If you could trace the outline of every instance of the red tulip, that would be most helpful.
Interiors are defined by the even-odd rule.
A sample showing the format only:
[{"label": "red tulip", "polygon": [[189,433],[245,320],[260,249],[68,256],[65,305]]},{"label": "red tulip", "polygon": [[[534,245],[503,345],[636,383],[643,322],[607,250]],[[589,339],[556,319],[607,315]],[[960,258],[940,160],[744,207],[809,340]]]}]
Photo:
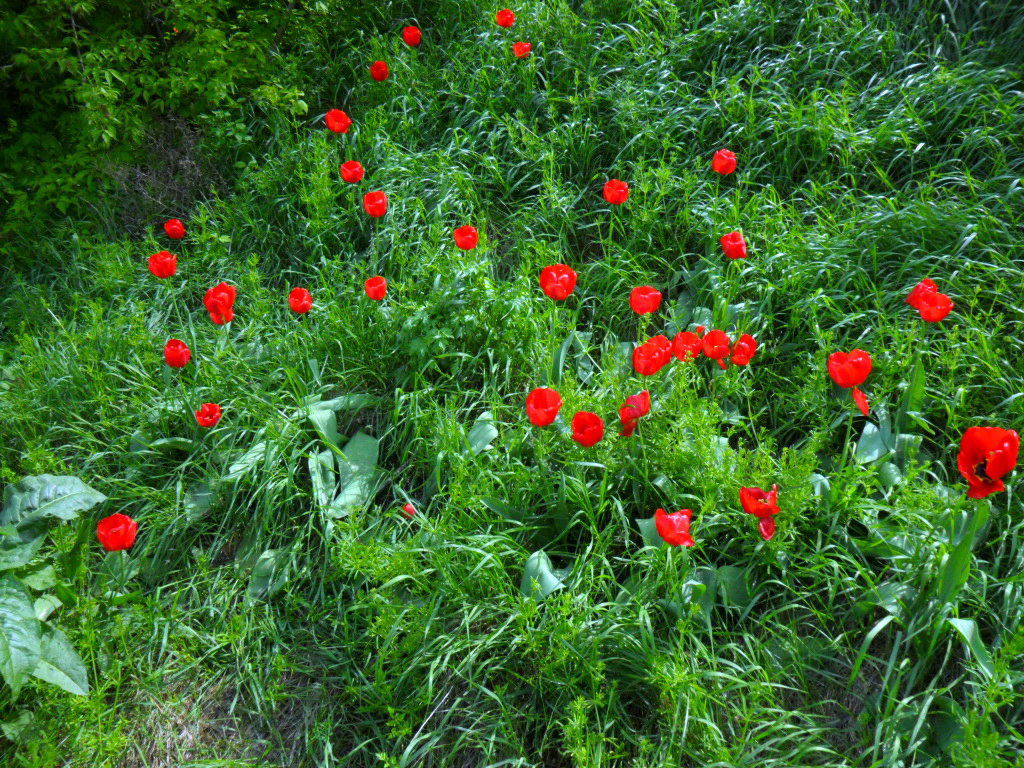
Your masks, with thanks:
[{"label": "red tulip", "polygon": [[635,348],[633,355],[633,362],[634,368],[640,375],[649,376],[656,374],[671,360],[673,345],[664,335],[657,335]]},{"label": "red tulip", "polygon": [[552,299],[560,301],[566,299],[574,290],[577,280],[577,273],[571,268],[564,264],[556,264],[545,267],[540,274],[540,285],[544,293]]},{"label": "red tulip", "polygon": [[383,61],[374,61],[370,67],[370,73],[373,80],[378,82],[386,80],[389,76],[388,64]]},{"label": "red tulip", "polygon": [[168,278],[176,274],[177,260],[176,255],[164,250],[151,255],[148,260],[148,270],[156,277],[162,279]]},{"label": "red tulip", "polygon": [[849,354],[841,352],[833,353],[828,359],[827,368],[831,377],[836,384],[843,388],[852,388],[853,398],[859,409],[866,417],[869,413],[869,407],[866,395],[858,387],[864,382],[872,369],[872,360],[870,354],[862,350],[854,349]]},{"label": "red tulip", "polygon": [[680,361],[684,361],[688,359],[695,359],[701,354],[703,346],[701,338],[696,334],[689,331],[677,333],[673,341],[673,353]]},{"label": "red tulip", "polygon": [[184,342],[178,339],[172,338],[165,345],[164,352],[165,360],[168,366],[178,368],[184,367],[189,362],[191,355],[190,350]]},{"label": "red tulip", "polygon": [[371,217],[376,218],[382,217],[386,213],[388,205],[388,196],[382,191],[373,191],[364,195],[364,209]]},{"label": "red tulip", "polygon": [[353,120],[343,111],[338,109],[330,109],[325,116],[325,121],[327,126],[330,131],[343,134],[348,132]]},{"label": "red tulip", "polygon": [[756,353],[757,347],[757,342],[755,338],[749,334],[742,334],[733,346],[732,350],[731,361],[737,365],[747,365]]},{"label": "red tulip", "polygon": [[371,300],[378,301],[384,299],[387,289],[387,280],[381,276],[375,276],[366,281],[364,287],[366,294]]},{"label": "red tulip", "polygon": [[532,390],[527,397],[526,404],[526,411],[529,419],[532,424],[539,427],[546,427],[554,422],[563,404],[562,399],[557,391],[550,388],[543,387]]},{"label": "red tulip", "polygon": [[420,45],[422,37],[421,32],[416,26],[407,26],[403,28],[402,35],[404,41],[408,46],[416,47]]},{"label": "red tulip", "polygon": [[661,302],[662,294],[651,286],[640,286],[632,289],[630,297],[630,305],[633,311],[639,314],[647,314],[655,312],[659,307]]},{"label": "red tulip", "polygon": [[734,260],[736,259],[747,258],[747,245],[741,233],[737,231],[733,231],[723,236],[720,241],[724,254],[729,258]]},{"label": "red tulip", "polygon": [[757,487],[742,487],[739,493],[741,505],[744,511],[759,518],[759,531],[763,539],[767,541],[771,539],[775,533],[776,525],[773,516],[779,514],[779,507],[777,502],[778,492],[778,484],[773,484],[771,491],[767,492]]},{"label": "red tulip", "polygon": [[170,239],[181,240],[185,235],[185,228],[183,223],[178,219],[170,219],[163,224],[165,232]]},{"label": "red tulip", "polygon": [[726,369],[727,365],[724,359],[730,354],[730,340],[727,334],[720,330],[716,329],[707,333],[702,340],[702,347],[705,355],[709,358],[715,360],[722,369]]},{"label": "red tulip", "polygon": [[351,183],[357,183],[364,178],[364,169],[360,162],[351,159],[340,166],[340,171],[342,179],[346,182]]},{"label": "red tulip", "polygon": [[303,314],[307,313],[311,310],[313,303],[313,299],[311,293],[306,289],[301,287],[297,287],[292,289],[287,300],[292,311],[298,314]]},{"label": "red tulip", "polygon": [[532,50],[532,46],[530,42],[517,42],[513,44],[513,52],[516,57],[520,59],[527,58]]},{"label": "red tulip", "polygon": [[736,155],[728,149],[720,149],[714,154],[712,162],[712,170],[722,175],[728,175],[735,171],[737,166]]},{"label": "red tulip", "polygon": [[671,514],[666,514],[664,509],[658,508],[655,514],[655,523],[658,534],[671,546],[683,546],[690,547],[696,545],[690,530],[693,512],[687,508]]},{"label": "red tulip", "polygon": [[640,394],[627,397],[625,404],[618,409],[623,428],[619,436],[629,437],[633,434],[638,424],[638,420],[650,413],[651,405],[649,390],[643,390]]},{"label": "red tulip", "polygon": [[593,412],[577,412],[573,418],[571,424],[573,432],[572,439],[584,447],[592,447],[604,437],[604,421]]},{"label": "red tulip", "polygon": [[218,325],[223,325],[234,320],[233,305],[236,295],[236,288],[224,282],[222,282],[207,291],[204,297],[204,305],[209,313],[212,322]]},{"label": "red tulip", "polygon": [[630,190],[627,183],[614,178],[605,183],[603,193],[607,202],[613,205],[621,205],[628,199]]},{"label": "red tulip", "polygon": [[1005,485],[1002,478],[1013,470],[1017,462],[1020,443],[1020,438],[1017,431],[995,427],[969,427],[962,437],[958,459],[958,469],[967,481],[969,486],[967,497],[976,499],[985,498],[991,494],[1005,490]]},{"label": "red tulip", "polygon": [[477,246],[478,240],[478,232],[476,228],[472,226],[467,225],[457,228],[454,232],[454,239],[458,248],[462,250],[472,250]]},{"label": "red tulip", "polygon": [[926,278],[919,283],[906,298],[906,302],[915,308],[926,322],[939,322],[947,316],[955,305],[946,294],[939,292],[934,281]]},{"label": "red tulip", "polygon": [[138,526],[137,522],[130,517],[120,513],[115,513],[99,521],[97,528],[97,538],[106,551],[119,551],[129,549],[135,544]]},{"label": "red tulip", "polygon": [[511,10],[506,8],[498,11],[496,15],[496,21],[499,26],[506,28],[512,27],[516,19],[515,14]]},{"label": "red tulip", "polygon": [[222,415],[222,409],[218,404],[212,403],[204,403],[199,410],[195,411],[195,416],[199,426],[207,428],[212,427],[219,421]]},{"label": "red tulip", "polygon": [[407,503],[402,507],[402,511],[405,516],[410,519],[416,514],[416,510],[413,504]]}]

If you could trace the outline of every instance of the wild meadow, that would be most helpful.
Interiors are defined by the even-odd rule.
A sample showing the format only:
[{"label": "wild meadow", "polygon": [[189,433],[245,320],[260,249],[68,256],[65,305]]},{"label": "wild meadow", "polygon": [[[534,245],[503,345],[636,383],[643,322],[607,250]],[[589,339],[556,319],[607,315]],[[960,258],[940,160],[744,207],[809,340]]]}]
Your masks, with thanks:
[{"label": "wild meadow", "polygon": [[[526,0],[513,6],[428,0],[369,4],[292,3],[299,29],[250,13],[188,55],[211,72],[254,62],[231,44],[245,33],[266,43],[266,82],[227,86],[199,115],[162,103],[194,143],[188,161],[163,177],[158,153],[102,171],[103,154],[66,145],[73,162],[120,180],[90,192],[86,175],[21,187],[17,172],[0,173],[9,206],[0,276],[0,764],[13,767],[413,766],[579,768],[1024,767],[1024,509],[1017,434],[1024,426],[1024,12],[1013,3],[726,0]],[[170,4],[161,46],[193,45],[236,4]],[[69,196],[64,206],[31,203],[46,190]]]}]

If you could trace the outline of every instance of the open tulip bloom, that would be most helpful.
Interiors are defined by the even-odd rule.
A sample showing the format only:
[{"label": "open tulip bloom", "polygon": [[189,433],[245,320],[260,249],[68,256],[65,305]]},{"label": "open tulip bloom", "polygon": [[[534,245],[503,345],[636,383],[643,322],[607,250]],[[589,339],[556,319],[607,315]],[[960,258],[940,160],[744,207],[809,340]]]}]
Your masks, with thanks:
[{"label": "open tulip bloom", "polygon": [[651,401],[649,391],[645,389],[637,395],[629,396],[619,410],[620,419],[624,429],[619,435],[623,437],[630,437],[636,429],[639,419],[649,414],[651,409]]},{"label": "open tulip bloom", "polygon": [[604,437],[604,422],[597,414],[585,411],[576,413],[571,421],[572,431],[572,439],[584,447],[592,447]]},{"label": "open tulip bloom", "polygon": [[1020,440],[1017,431],[995,427],[969,427],[962,437],[958,459],[958,469],[970,485],[967,494],[969,498],[980,499],[1006,489],[1002,478],[1014,469],[1018,459]]},{"label": "open tulip bloom", "polygon": [[655,514],[655,526],[658,533],[671,547],[682,546],[690,547],[696,545],[691,533],[692,510],[684,509],[668,515],[664,509],[658,508]]},{"label": "open tulip bloom", "polygon": [[563,264],[555,264],[546,267],[541,271],[539,279],[540,285],[544,293],[550,298],[557,301],[564,300],[573,293],[577,280],[577,274],[570,266]]},{"label": "open tulip bloom", "polygon": [[742,487],[739,493],[741,505],[744,511],[758,518],[758,529],[760,534],[765,541],[770,540],[774,535],[776,528],[774,517],[780,511],[777,503],[778,493],[778,484],[773,484],[771,491],[767,492],[757,487]]},{"label": "open tulip bloom", "polygon": [[867,396],[859,389],[859,385],[863,383],[872,370],[872,360],[870,354],[860,349],[854,349],[850,353],[838,352],[832,354],[828,359],[827,367],[829,374],[835,383],[842,388],[851,389],[854,401],[863,415],[867,416],[869,412],[869,406]]},{"label": "open tulip bloom", "polygon": [[635,348],[633,352],[633,365],[636,372],[643,376],[652,376],[661,371],[670,361],[672,357],[673,345],[671,341],[663,335],[657,335]]},{"label": "open tulip bloom", "polygon": [[352,123],[351,118],[343,111],[339,109],[330,109],[325,116],[325,122],[329,130],[335,133],[347,133]]},{"label": "open tulip bloom", "polygon": [[558,392],[552,388],[542,387],[531,390],[526,400],[526,410],[528,418],[533,425],[540,427],[545,427],[553,423],[557,417],[563,402]]}]

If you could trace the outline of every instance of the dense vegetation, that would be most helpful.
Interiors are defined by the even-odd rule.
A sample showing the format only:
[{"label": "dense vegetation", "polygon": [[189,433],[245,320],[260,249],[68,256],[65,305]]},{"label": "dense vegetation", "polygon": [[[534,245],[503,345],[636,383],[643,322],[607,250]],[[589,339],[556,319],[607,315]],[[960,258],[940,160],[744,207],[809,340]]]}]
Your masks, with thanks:
[{"label": "dense vegetation", "polygon": [[[87,680],[0,685],[0,758],[5,766],[832,766],[1020,766],[1024,721],[1024,529],[1018,468],[1003,493],[973,501],[956,466],[959,441],[968,426],[1024,427],[1024,187],[1024,15],[1014,3],[528,0],[510,30],[495,25],[496,6],[451,0],[364,5],[257,3],[244,12],[226,2],[171,4],[136,18],[120,3],[82,4],[71,28],[55,3],[5,3],[3,92],[8,110],[0,172],[6,209],[0,307],[0,481],[45,475],[81,477],[88,501],[38,531],[42,547],[12,573],[85,666]],[[746,368],[679,361],[647,379],[629,365],[634,343],[699,325],[755,335],[760,349]],[[565,418],[582,409],[604,415],[609,433],[592,449],[575,444],[563,424],[538,430],[525,419],[525,394],[544,384],[559,389]],[[859,346],[873,355],[868,419],[827,377],[827,355]],[[766,543],[736,500],[740,486],[780,486],[778,532]],[[97,519],[119,512],[139,521],[139,539],[124,559],[106,556],[95,540]],[[656,509],[693,509],[694,548],[666,547],[648,525]],[[942,323],[925,324],[904,298],[929,276],[957,305]],[[556,304],[537,287],[541,268],[568,263],[580,274],[574,296]],[[221,280],[238,287],[233,323],[212,325],[202,297]],[[618,406],[644,388],[655,404],[632,438],[618,437]],[[643,284],[663,292],[661,310],[639,317],[629,308],[630,289]],[[162,248],[178,253],[178,275],[157,281],[145,261]],[[161,352],[170,336],[187,341],[193,363],[172,371]],[[600,192],[611,176],[630,182],[630,200],[612,208]],[[724,259],[718,237],[742,230],[750,257]],[[381,188],[391,200],[384,218],[367,217],[361,194]],[[710,156],[724,146],[739,156],[736,174],[713,174]],[[326,131],[323,114],[338,106],[355,120],[347,135]],[[451,231],[468,223],[481,231],[476,250],[457,250]],[[213,429],[200,429],[192,412],[216,401],[225,415]],[[297,285],[314,295],[310,314],[291,313],[286,296]],[[341,182],[338,164],[356,158],[367,170],[358,186]],[[186,239],[170,242],[159,225],[172,215],[186,222]],[[389,297],[370,302],[362,282],[384,274]],[[424,30],[418,49],[402,43],[404,24]],[[386,59],[392,76],[374,83],[367,67]],[[511,55],[517,40],[533,42],[530,58]],[[66,62],[75,34],[86,48]]]}]

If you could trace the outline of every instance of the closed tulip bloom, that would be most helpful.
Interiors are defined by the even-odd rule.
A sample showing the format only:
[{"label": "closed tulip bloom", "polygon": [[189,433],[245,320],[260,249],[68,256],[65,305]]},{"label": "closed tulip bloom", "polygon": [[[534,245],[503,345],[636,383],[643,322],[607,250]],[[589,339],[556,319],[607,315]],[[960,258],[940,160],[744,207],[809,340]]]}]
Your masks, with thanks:
[{"label": "closed tulip bloom", "polygon": [[915,308],[926,322],[938,322],[942,320],[948,315],[955,305],[947,295],[938,291],[937,286],[934,281],[926,278],[915,287],[907,297],[906,302]]},{"label": "closed tulip bloom", "polygon": [[632,289],[630,296],[630,305],[633,311],[639,314],[647,314],[655,312],[659,308],[662,298],[662,294],[651,286],[640,286]]},{"label": "closed tulip bloom", "polygon": [[407,502],[402,508],[403,515],[408,518],[412,518],[416,514],[416,510],[413,504]]},{"label": "closed tulip bloom", "polygon": [[778,487],[775,483],[769,493],[757,487],[742,487],[739,493],[741,505],[745,512],[759,518],[759,532],[764,540],[771,540],[777,527],[773,516],[779,514],[779,507],[777,502],[778,494]]},{"label": "closed tulip bloom", "polygon": [[496,15],[496,23],[503,28],[510,28],[515,24],[516,17],[512,10],[506,8],[498,11]]},{"label": "closed tulip bloom", "polygon": [[563,264],[556,264],[545,267],[540,274],[540,285],[544,293],[552,299],[560,301],[565,299],[573,293],[577,280],[577,274],[570,266]]},{"label": "closed tulip bloom", "polygon": [[517,42],[513,44],[513,52],[516,58],[522,59],[528,57],[532,49],[532,46],[530,42]]},{"label": "closed tulip bloom", "polygon": [[351,159],[340,166],[340,173],[343,180],[349,183],[357,183],[363,179],[365,172],[363,167],[360,162]]},{"label": "closed tulip bloom", "polygon": [[177,259],[176,255],[165,250],[151,255],[148,260],[148,270],[156,277],[162,279],[168,278],[176,274]]},{"label": "closed tulip bloom", "polygon": [[755,338],[749,334],[742,334],[733,346],[732,350],[731,361],[737,365],[747,365],[756,353],[757,347],[757,342]]},{"label": "closed tulip bloom", "polygon": [[382,217],[387,212],[388,204],[388,196],[382,191],[373,191],[364,195],[364,209],[368,215],[374,218]]},{"label": "closed tulip bloom", "polygon": [[170,219],[163,224],[166,235],[172,239],[179,240],[183,238],[186,234],[184,224],[178,219]]},{"label": "closed tulip bloom", "polygon": [[627,201],[630,191],[628,183],[614,178],[606,182],[603,191],[604,196],[607,202],[613,205],[620,205]]},{"label": "closed tulip bloom", "polygon": [[862,350],[854,349],[850,353],[836,352],[829,356],[827,366],[829,375],[839,387],[852,389],[853,398],[858,408],[866,417],[869,413],[869,406],[867,397],[859,387],[866,379],[872,369],[872,360],[870,354]]},{"label": "closed tulip bloom", "polygon": [[703,347],[702,339],[696,333],[685,331],[677,333],[673,340],[673,353],[680,361],[684,361],[688,359],[695,359],[701,354]]},{"label": "closed tulip bloom", "polygon": [[639,419],[649,414],[651,409],[650,395],[648,390],[644,390],[637,395],[629,396],[619,410],[620,419],[624,428],[619,436],[631,437],[637,426]]},{"label": "closed tulip bloom", "polygon": [[539,427],[546,427],[554,422],[563,404],[562,398],[556,390],[545,387],[533,389],[528,395],[526,402],[526,411],[529,419],[532,424]]},{"label": "closed tulip bloom", "polygon": [[383,61],[374,61],[370,67],[370,73],[373,80],[378,82],[386,80],[389,76],[389,71],[388,64]]},{"label": "closed tulip bloom", "polygon": [[959,470],[969,484],[968,498],[980,499],[1005,489],[1005,484],[1002,478],[1013,470],[1018,460],[1020,441],[1018,433],[1013,430],[994,427],[970,427],[965,432],[962,438],[957,462]]},{"label": "closed tulip bloom", "polygon": [[720,330],[714,329],[706,334],[702,340],[702,348],[705,355],[709,358],[715,360],[722,369],[726,369],[727,365],[724,359],[730,355],[730,340],[727,334]]},{"label": "closed tulip bloom", "polygon": [[420,45],[422,38],[421,30],[414,26],[407,26],[403,28],[402,35],[404,42],[411,47],[416,47]]},{"label": "closed tulip bloom", "polygon": [[633,358],[634,369],[641,375],[646,376],[654,375],[670,362],[673,348],[672,343],[663,335],[657,335],[634,349]]},{"label": "closed tulip bloom", "polygon": [[226,282],[222,282],[207,291],[204,297],[204,305],[208,312],[213,323],[219,325],[223,325],[234,320],[233,306],[236,296],[236,288]]},{"label": "closed tulip bloom", "polygon": [[288,299],[289,306],[292,311],[298,314],[303,314],[307,313],[311,310],[313,303],[313,299],[311,294],[307,289],[300,287],[295,287],[290,293]]},{"label": "closed tulip bloom", "polygon": [[366,281],[364,287],[366,294],[369,298],[375,301],[379,301],[385,298],[387,290],[387,282],[385,278],[381,276],[374,276]]},{"label": "closed tulip bloom", "polygon": [[736,155],[728,149],[720,149],[714,154],[712,162],[712,170],[722,175],[728,175],[735,171],[737,166]]},{"label": "closed tulip bloom", "polygon": [[352,122],[349,116],[343,111],[339,109],[330,109],[325,116],[325,121],[327,126],[330,131],[343,134],[348,132]]},{"label": "closed tulip bloom", "polygon": [[454,239],[458,248],[462,250],[472,250],[477,246],[478,240],[478,232],[476,228],[472,226],[467,225],[457,228],[454,232]]},{"label": "closed tulip bloom", "polygon": [[741,233],[737,231],[733,231],[723,236],[720,241],[724,254],[729,258],[734,260],[747,257],[747,245]]},{"label": "closed tulip bloom", "polygon": [[599,416],[591,412],[577,412],[571,421],[572,431],[572,439],[584,447],[592,447],[604,437],[604,422]]},{"label": "closed tulip bloom", "polygon": [[191,355],[189,348],[183,341],[172,337],[165,346],[164,351],[165,360],[168,366],[178,368],[184,367],[189,362]]},{"label": "closed tulip bloom", "polygon": [[209,428],[217,424],[222,415],[222,409],[218,404],[212,403],[204,403],[199,410],[195,411],[195,416],[200,427]]},{"label": "closed tulip bloom", "polygon": [[684,509],[671,514],[666,514],[665,510],[659,508],[655,514],[655,523],[658,534],[672,547],[683,546],[690,547],[696,545],[691,533],[692,510]]},{"label": "closed tulip bloom", "polygon": [[129,549],[135,544],[138,526],[137,522],[130,517],[120,513],[115,513],[99,521],[97,528],[97,538],[106,551],[120,551]]}]

